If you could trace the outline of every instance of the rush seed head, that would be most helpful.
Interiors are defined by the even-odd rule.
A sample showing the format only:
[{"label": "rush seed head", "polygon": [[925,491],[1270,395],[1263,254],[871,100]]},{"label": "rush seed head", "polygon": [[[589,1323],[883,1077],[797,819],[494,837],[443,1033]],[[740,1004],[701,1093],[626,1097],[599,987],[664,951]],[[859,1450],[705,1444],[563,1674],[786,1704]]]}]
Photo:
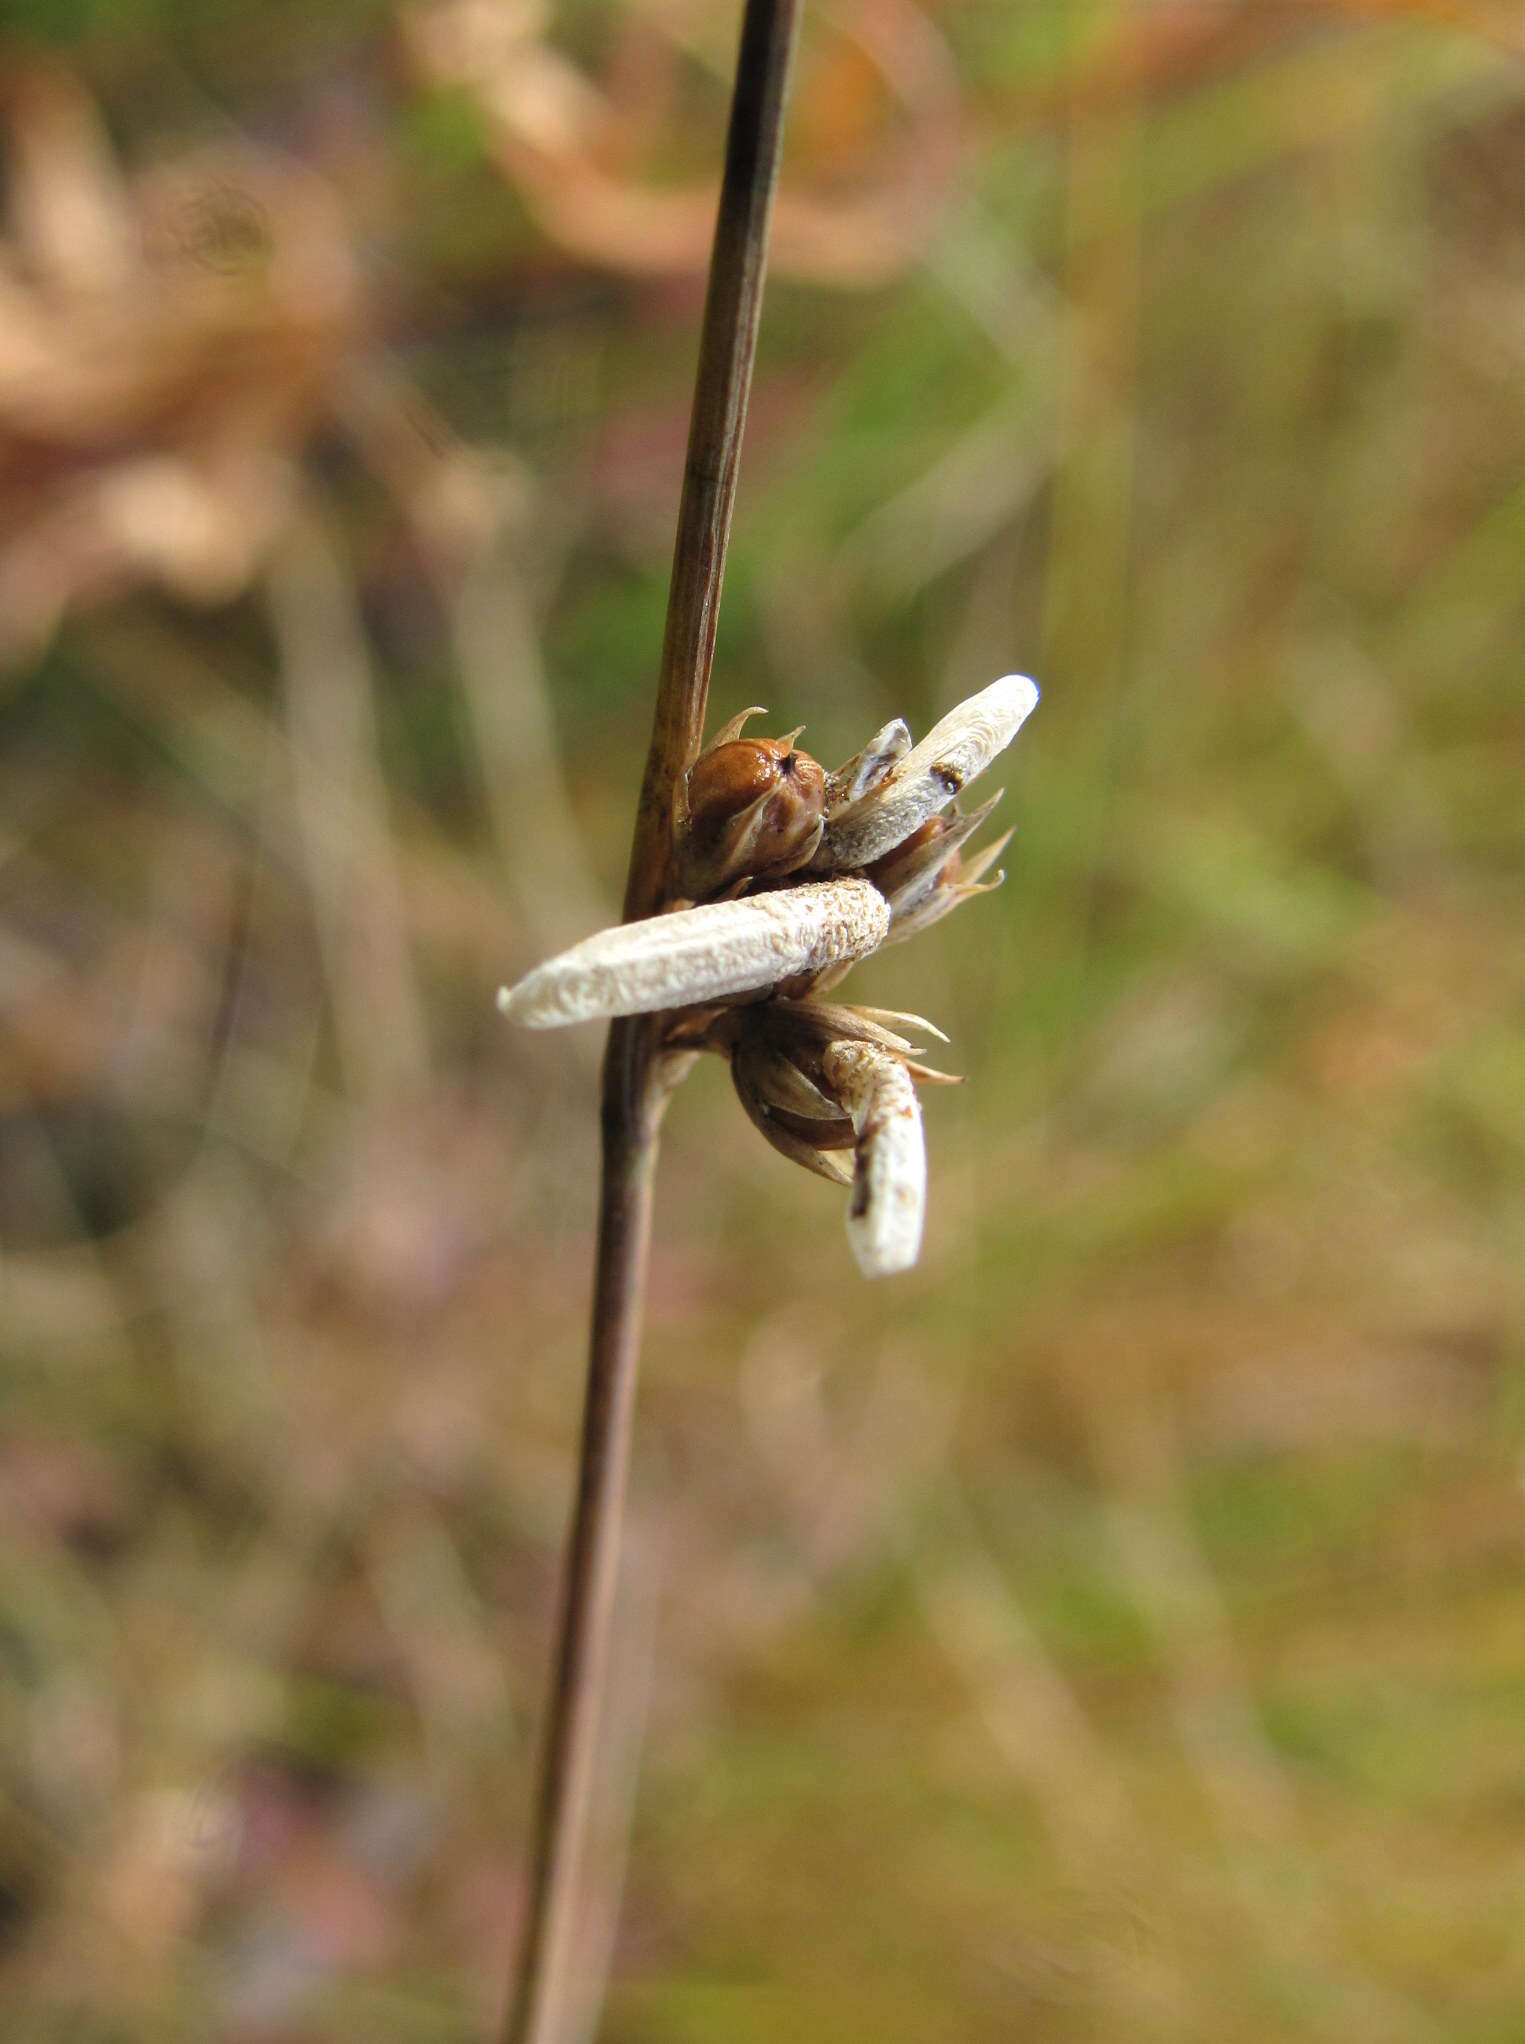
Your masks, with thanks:
[{"label": "rush seed head", "polygon": [[967,814],[950,805],[1017,733],[1039,699],[1031,680],[1010,674],[956,707],[916,746],[903,720],[892,720],[851,760],[829,775],[788,736],[747,739],[748,709],[725,726],[683,779],[674,804],[673,885],[700,903],[598,933],[540,966],[497,997],[501,1013],[532,1029],[644,1012],[665,1015],[662,1040],[668,1051],[714,1050],[729,1060],[735,1090],[749,1119],[780,1153],[840,1185],[851,1185],[847,1235],[861,1271],[872,1277],[910,1268],[920,1253],[927,1167],[916,1084],[943,1081],[895,1024],[941,1035],[919,1018],[845,1005],[825,997],[856,960],[933,924],[964,900],[999,883],[982,879],[1008,839],[968,849],[1000,797]]}]

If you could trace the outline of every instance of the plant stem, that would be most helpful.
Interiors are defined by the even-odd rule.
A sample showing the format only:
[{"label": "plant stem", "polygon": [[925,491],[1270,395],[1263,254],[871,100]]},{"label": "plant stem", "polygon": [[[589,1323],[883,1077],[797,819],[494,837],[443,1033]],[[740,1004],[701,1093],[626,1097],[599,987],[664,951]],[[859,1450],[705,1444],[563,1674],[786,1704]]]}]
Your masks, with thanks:
[{"label": "plant stem", "polygon": [[[598,1743],[633,1420],[658,1128],[668,1089],[657,1017],[638,1016],[611,1023],[603,1066],[601,1184],[590,1350],[577,1488],[532,1830],[529,1893],[504,2044],[557,2044],[576,1915],[578,1876]],[[678,521],[653,731],[637,810],[624,912],[627,921],[655,913],[666,898],[673,792],[701,748],[721,587],[754,357],[786,88],[799,0],[748,0],[743,22]]]},{"label": "plant stem", "polygon": [[638,805],[624,911],[626,921],[650,914],[661,905],[670,848],[673,792],[701,747],[720,597],[759,319],[772,202],[780,149],[783,103],[798,14],[798,0],[748,0],[743,25],[703,323],[675,546],[653,731]]},{"label": "plant stem", "polygon": [[[567,1558],[561,1619],[534,1815],[531,1881],[506,2040],[510,2044],[553,2044],[576,1916],[577,1874],[590,1799],[606,1670],[631,1434],[657,1144],[651,1087],[644,1082],[648,1059],[627,1042],[617,1106],[603,1109],[603,1154],[590,1351],[575,1504]],[[606,1080],[616,1062],[612,1040],[606,1060]]]}]

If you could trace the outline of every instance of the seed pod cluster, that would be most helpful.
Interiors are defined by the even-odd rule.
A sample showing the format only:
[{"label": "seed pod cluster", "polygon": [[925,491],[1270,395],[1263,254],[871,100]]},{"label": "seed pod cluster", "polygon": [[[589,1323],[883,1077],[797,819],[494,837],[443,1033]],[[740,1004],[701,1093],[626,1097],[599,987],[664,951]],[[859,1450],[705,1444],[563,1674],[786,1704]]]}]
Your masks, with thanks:
[{"label": "seed pod cluster", "polygon": [[923,1131],[914,1080],[953,1082],[917,1061],[916,1048],[892,1023],[935,1031],[920,1019],[816,1000],[795,1003],[775,1001],[722,1018],[711,1033],[711,1045],[729,1054],[733,1084],[748,1117],[775,1149],[816,1174],[852,1189],[847,1218],[850,1245],[865,1276],[887,1275],[914,1264],[922,1233],[926,1175]]},{"label": "seed pod cluster", "polygon": [[500,1011],[525,1026],[543,1028],[616,1015],[662,1013],[668,1052],[712,1050],[728,1059],[737,1096],[753,1124],[780,1153],[851,1191],[847,1233],[860,1269],[870,1277],[909,1268],[919,1253],[925,1197],[925,1153],[916,1083],[942,1080],[894,1024],[941,1034],[919,1018],[836,1004],[825,996],[854,962],[939,920],[960,902],[1000,882],[983,880],[1011,833],[971,853],[967,848],[1000,797],[965,815],[954,799],[1013,738],[1039,699],[1031,680],[1011,674],[945,716],[917,746],[899,718],[884,726],[857,755],[829,775],[794,740],[745,737],[753,709],[731,719],[684,777],[674,800],[671,892],[689,904],[588,938],[499,993]]}]

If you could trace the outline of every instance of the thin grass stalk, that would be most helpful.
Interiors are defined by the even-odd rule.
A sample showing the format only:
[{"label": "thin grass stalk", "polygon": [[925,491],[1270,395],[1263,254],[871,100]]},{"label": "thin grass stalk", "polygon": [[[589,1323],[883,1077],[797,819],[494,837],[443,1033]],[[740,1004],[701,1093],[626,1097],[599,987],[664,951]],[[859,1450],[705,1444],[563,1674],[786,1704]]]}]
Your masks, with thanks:
[{"label": "thin grass stalk", "polygon": [[[658,1055],[658,1021],[639,1015],[611,1023],[603,1065],[601,1186],[590,1351],[576,1495],[532,1829],[528,1899],[504,2044],[557,2044],[577,1917],[578,1877],[598,1740],[631,1440],[658,1131],[668,1083]],[[679,512],[653,730],[635,820],[624,914],[631,921],[660,909],[668,887],[673,791],[701,748],[721,589],[754,356],[787,85],[799,0],[748,0],[743,20]]]}]

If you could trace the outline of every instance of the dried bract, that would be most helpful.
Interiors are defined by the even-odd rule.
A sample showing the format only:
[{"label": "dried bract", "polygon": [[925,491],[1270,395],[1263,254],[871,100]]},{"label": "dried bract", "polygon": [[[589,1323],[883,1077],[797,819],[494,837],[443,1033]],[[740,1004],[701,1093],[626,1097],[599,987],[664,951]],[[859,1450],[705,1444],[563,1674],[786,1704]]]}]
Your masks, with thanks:
[{"label": "dried bract", "polygon": [[869,876],[889,900],[892,912],[891,942],[898,942],[932,925],[962,901],[998,887],[1004,875],[981,885],[981,878],[1011,841],[1009,831],[968,858],[963,857],[963,848],[989,818],[1000,799],[999,794],[971,814],[930,818],[896,849],[868,869]]},{"label": "dried bract", "polygon": [[0,661],[37,651],[68,610],[147,581],[189,602],[224,602],[251,578],[281,527],[295,492],[295,456],[334,396],[338,374],[363,320],[359,281],[337,204],[320,182],[286,159],[248,145],[213,148],[130,178],[118,169],[98,109],[59,62],[12,53],[0,70],[0,130],[6,155],[0,240]]},{"label": "dried bract", "polygon": [[1004,872],[998,871],[991,881],[982,878],[1009,844],[1012,834],[1009,830],[968,858],[962,856],[956,843],[945,855],[933,874],[930,886],[904,891],[892,914],[892,930],[887,942],[896,943],[923,932],[964,901],[995,890],[1004,882]]},{"label": "dried bract", "polygon": [[829,815],[838,815],[883,781],[889,771],[912,747],[911,732],[903,719],[896,718],[881,728],[864,748],[829,777],[826,792],[826,808]]}]

